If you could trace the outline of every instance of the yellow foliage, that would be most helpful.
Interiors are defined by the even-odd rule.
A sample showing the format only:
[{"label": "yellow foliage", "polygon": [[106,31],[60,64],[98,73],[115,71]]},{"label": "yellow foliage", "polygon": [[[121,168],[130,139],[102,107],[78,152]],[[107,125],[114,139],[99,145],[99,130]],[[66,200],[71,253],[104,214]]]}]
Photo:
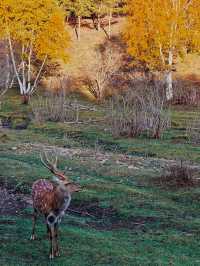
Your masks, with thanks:
[{"label": "yellow foliage", "polygon": [[51,59],[58,59],[62,58],[65,63],[68,59],[67,48],[69,46],[70,38],[68,32],[67,32],[65,27],[63,17],[65,16],[60,16],[60,10],[55,10],[48,22],[44,26],[41,30],[38,35],[38,37],[36,40],[35,46],[38,56],[41,57],[45,56],[45,54],[48,54]]},{"label": "yellow foliage", "polygon": [[66,49],[69,45],[70,38],[68,33],[65,27],[64,22],[65,16],[61,8],[59,8],[56,1],[52,0],[0,0],[0,37],[7,39],[9,34],[11,39],[20,43],[26,47],[32,46],[34,52],[40,59],[47,55],[51,59],[62,59],[66,61],[67,55]]},{"label": "yellow foliage", "polygon": [[183,48],[187,48],[194,50],[200,50],[200,0],[127,0],[126,8],[126,12],[128,15],[123,35],[128,47],[128,51],[133,58],[143,63],[151,69],[157,69],[162,70],[171,67],[169,56],[170,51],[173,57],[182,52]]}]

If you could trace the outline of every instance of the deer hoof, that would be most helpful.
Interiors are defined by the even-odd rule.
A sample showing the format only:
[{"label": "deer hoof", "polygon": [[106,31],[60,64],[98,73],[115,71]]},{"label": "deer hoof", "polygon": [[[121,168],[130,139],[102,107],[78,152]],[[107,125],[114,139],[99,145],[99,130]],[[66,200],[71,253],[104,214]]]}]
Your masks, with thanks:
[{"label": "deer hoof", "polygon": [[35,235],[31,235],[30,240],[33,240],[31,241],[35,240]]},{"label": "deer hoof", "polygon": [[54,259],[54,254],[50,254],[49,257],[49,259]]}]

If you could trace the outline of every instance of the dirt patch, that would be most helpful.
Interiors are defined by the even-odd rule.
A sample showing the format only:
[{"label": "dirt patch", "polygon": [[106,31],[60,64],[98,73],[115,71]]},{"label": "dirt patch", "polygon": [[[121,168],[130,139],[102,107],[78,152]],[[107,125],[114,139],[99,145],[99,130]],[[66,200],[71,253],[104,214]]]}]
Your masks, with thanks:
[{"label": "dirt patch", "polygon": [[196,187],[200,186],[200,182],[199,181],[186,179],[183,177],[184,178],[179,178],[173,177],[169,175],[170,176],[164,176],[156,178],[156,179],[154,178],[152,182],[155,185],[165,188],[173,189],[188,188]]},{"label": "dirt patch", "polygon": [[[106,208],[99,207],[99,203],[96,199],[96,201],[92,201],[76,202],[72,203],[71,207],[68,209],[68,213],[74,214],[78,216],[87,217],[91,219],[87,222],[87,226],[91,227],[98,230],[108,230],[129,229],[135,229],[139,230],[146,231],[146,225],[147,225],[159,222],[158,221],[157,217],[136,216],[125,218],[120,215],[118,211],[111,206]],[[80,226],[80,224],[77,225]]]},{"label": "dirt patch", "polygon": [[[67,212],[68,214],[72,214],[76,216],[89,218],[86,226],[99,230],[115,230],[124,228],[125,229],[132,229],[146,231],[146,226],[158,222],[156,217],[132,217],[126,218],[122,217],[118,211],[111,206],[104,208],[100,206],[100,202],[96,199],[89,201],[73,201],[70,207]],[[5,189],[7,188],[0,187],[0,215],[24,215],[23,211],[26,207],[31,206],[31,201],[30,197],[22,194],[16,194],[10,190]],[[13,224],[16,222],[7,220],[6,221],[2,220],[0,224]],[[81,224],[74,224],[81,227]],[[71,222],[72,224],[75,222]]]},{"label": "dirt patch", "polygon": [[76,214],[80,216],[86,216],[97,219],[102,219],[110,217],[117,216],[118,214],[117,210],[110,206],[111,207],[104,208],[100,207],[100,203],[99,201],[95,199],[96,200],[86,201],[73,201],[69,209],[68,208],[68,212]]},{"label": "dirt patch", "polygon": [[13,192],[6,189],[7,188],[0,187],[0,215],[16,215],[21,214],[24,209],[28,206],[28,203],[23,199],[22,195],[19,195],[12,193]]}]

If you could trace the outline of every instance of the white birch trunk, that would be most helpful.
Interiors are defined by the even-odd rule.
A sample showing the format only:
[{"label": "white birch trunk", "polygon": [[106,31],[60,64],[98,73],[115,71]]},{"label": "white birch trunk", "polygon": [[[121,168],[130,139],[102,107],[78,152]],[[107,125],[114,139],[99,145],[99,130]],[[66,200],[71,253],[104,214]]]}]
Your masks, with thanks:
[{"label": "white birch trunk", "polygon": [[102,30],[101,29],[101,21],[100,14],[98,14],[97,28],[98,31]]},{"label": "white birch trunk", "polygon": [[81,34],[81,29],[80,31],[81,27],[81,16],[78,16],[78,30],[77,34],[78,40],[80,40]]},{"label": "white birch trunk", "polygon": [[165,75],[166,92],[166,97],[168,101],[172,99],[173,97],[173,84],[172,71],[173,55],[172,51],[169,51],[169,55],[168,59],[169,71],[168,69]]},{"label": "white birch trunk", "polygon": [[11,75],[10,63],[9,48],[7,44],[6,62],[7,70],[7,75],[5,84],[6,90],[9,88],[10,77]]},{"label": "white birch trunk", "polygon": [[46,55],[43,61],[38,73],[35,79],[33,86],[31,88],[30,93],[33,93],[36,88],[38,81],[40,77],[41,73],[43,69],[47,59],[47,55]]},{"label": "white birch trunk", "polygon": [[166,87],[166,97],[168,101],[172,99],[173,97],[173,87],[172,82],[173,84],[172,79],[172,71],[170,70],[166,73],[165,77]]},{"label": "white birch trunk", "polygon": [[[33,85],[31,87],[31,69],[32,49],[32,43],[30,43],[27,65],[24,59],[25,47],[23,44],[22,49],[22,60],[21,67],[19,68],[17,68],[16,60],[14,54],[12,43],[10,36],[8,34],[8,41],[10,52],[12,63],[14,70],[15,75],[17,79],[19,86],[21,95],[26,97],[27,98],[34,92],[37,86],[38,81],[40,77],[46,61],[47,57],[47,55],[45,56],[40,68],[36,77]],[[22,67],[22,80],[20,77],[20,70]],[[26,83],[26,79],[27,77],[27,81]]]},{"label": "white birch trunk", "polygon": [[16,63],[13,50],[12,42],[10,36],[8,36],[9,47],[10,49],[11,58],[15,74],[17,78],[20,89],[20,94],[23,95],[24,93],[23,85],[19,75],[19,73],[16,66]]},{"label": "white birch trunk", "polygon": [[29,52],[28,63],[28,74],[27,72],[28,76],[28,80],[27,91],[30,91],[31,89],[31,64],[32,50],[32,41],[31,43]]},{"label": "white birch trunk", "polygon": [[25,63],[24,58],[25,48],[23,44],[22,47],[22,82],[23,90],[23,94],[26,94],[27,93],[26,88],[26,82],[25,67]]},{"label": "white birch trunk", "polygon": [[112,16],[112,12],[110,9],[109,16],[109,23],[108,34],[109,40],[111,37],[111,24]]}]

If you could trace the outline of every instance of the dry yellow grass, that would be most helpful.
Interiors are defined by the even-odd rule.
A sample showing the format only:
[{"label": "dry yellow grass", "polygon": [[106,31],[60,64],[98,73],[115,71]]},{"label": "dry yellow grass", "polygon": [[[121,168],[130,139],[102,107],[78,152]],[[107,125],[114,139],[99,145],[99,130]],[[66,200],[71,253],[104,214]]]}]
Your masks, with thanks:
[{"label": "dry yellow grass", "polygon": [[[95,53],[95,51],[99,45],[103,44],[106,40],[107,36],[105,32],[108,29],[105,25],[105,31],[102,29],[98,32],[97,30],[92,28],[92,22],[86,21],[85,20],[84,24],[90,23],[91,28],[86,27],[88,26],[83,26],[81,29],[81,37],[80,41],[78,41],[76,36],[74,28],[70,28],[70,31],[72,43],[70,51],[70,62],[65,67],[66,71],[71,75],[75,77],[80,77],[83,75],[85,68],[87,68],[88,64],[92,64],[94,59]],[[123,19],[114,19],[113,22],[112,28],[112,32],[114,36],[119,36],[122,28],[123,23]]]},{"label": "dry yellow grass", "polygon": [[176,77],[179,78],[190,81],[195,83],[198,82],[200,83],[200,56],[197,54],[188,54],[184,59],[180,59],[178,60],[176,68],[177,70],[175,74]]},{"label": "dry yellow grass", "polygon": [[[96,62],[96,50],[108,40],[106,33],[108,27],[106,24],[106,17],[102,24],[104,24],[102,28],[99,32],[95,29],[91,20],[83,20],[81,30],[81,39],[77,40],[76,32],[73,26],[67,26],[71,37],[71,46],[69,49],[70,58],[68,64],[62,64],[62,75],[68,77],[70,81],[70,89],[68,84],[63,84],[65,90],[69,91],[78,90],[86,96],[93,100],[94,100],[94,96],[88,91],[87,86],[84,85],[88,70],[94,66]],[[57,77],[52,76],[44,78],[42,84],[46,89],[51,90],[56,90],[60,88],[60,83]],[[112,37],[119,37],[123,26],[124,18],[113,18],[112,25]]]}]

